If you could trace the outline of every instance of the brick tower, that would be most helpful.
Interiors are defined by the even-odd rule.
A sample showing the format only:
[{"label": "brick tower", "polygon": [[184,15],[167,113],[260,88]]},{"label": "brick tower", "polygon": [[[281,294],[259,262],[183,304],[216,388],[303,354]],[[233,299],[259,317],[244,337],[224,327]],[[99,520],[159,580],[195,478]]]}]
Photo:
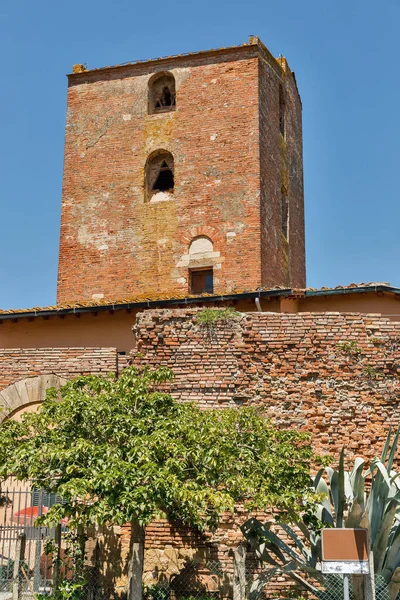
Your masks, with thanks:
[{"label": "brick tower", "polygon": [[83,301],[99,298],[115,300],[144,296],[150,297],[213,293],[219,294],[274,286],[305,287],[305,271],[301,103],[294,76],[284,58],[275,59],[257,38],[253,37],[245,45],[91,70],[77,64],[69,78],[58,287],[58,302]]}]

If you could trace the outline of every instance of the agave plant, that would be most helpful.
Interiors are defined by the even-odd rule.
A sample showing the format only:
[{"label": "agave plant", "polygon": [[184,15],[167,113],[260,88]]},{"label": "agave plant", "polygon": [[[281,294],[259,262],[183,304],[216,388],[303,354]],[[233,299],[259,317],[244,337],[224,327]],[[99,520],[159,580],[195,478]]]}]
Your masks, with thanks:
[{"label": "agave plant", "polygon": [[[344,465],[344,448],[340,454],[338,470],[327,467],[319,471],[313,481],[314,490],[323,498],[311,512],[301,515],[293,528],[283,522],[279,524],[290,541],[289,544],[271,530],[272,522],[262,523],[256,519],[249,519],[242,527],[242,531],[261,561],[266,563],[270,566],[259,579],[255,581],[250,592],[256,595],[269,579],[278,573],[285,573],[304,588],[321,598],[330,598],[329,589],[314,585],[312,579],[322,583],[321,564],[321,527],[367,528],[373,561],[374,574],[385,587],[389,598],[395,600],[400,592],[400,482],[399,475],[393,469],[400,432],[400,425],[392,438],[392,433],[389,431],[381,457],[373,459],[368,469],[364,470],[365,462],[362,458],[356,458],[352,472],[346,472]],[[354,586],[355,596],[361,595],[361,590]],[[308,574],[307,580],[303,577]]]}]

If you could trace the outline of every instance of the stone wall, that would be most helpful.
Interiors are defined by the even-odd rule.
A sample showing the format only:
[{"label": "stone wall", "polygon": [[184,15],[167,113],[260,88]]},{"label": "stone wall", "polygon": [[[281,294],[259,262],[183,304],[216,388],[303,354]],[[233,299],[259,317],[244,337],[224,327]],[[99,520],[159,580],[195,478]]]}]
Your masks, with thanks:
[{"label": "stone wall", "polygon": [[[144,559],[144,586],[151,586],[159,582],[171,588],[173,598],[204,597],[207,592],[219,597],[232,597],[232,588],[234,573],[234,561],[233,552],[244,539],[236,523],[244,521],[247,515],[241,515],[234,526],[231,514],[225,514],[217,531],[213,533],[202,533],[196,532],[178,523],[170,523],[166,520],[160,519],[146,527],[146,533]],[[93,559],[96,540],[98,563],[103,564],[102,575],[106,587],[114,587],[117,592],[123,593],[126,589],[128,581],[126,566],[128,562],[130,534],[130,526],[114,527],[113,530],[99,529],[87,546],[88,556]],[[248,575],[256,573],[258,566],[253,553],[248,552],[246,563]],[[278,591],[286,579],[281,577],[270,585],[270,590]],[[111,566],[116,565],[124,565],[117,573]],[[253,515],[265,520],[266,514]]]},{"label": "stone wall", "polygon": [[337,453],[344,444],[348,450],[348,455],[361,454],[369,458],[379,452],[390,424],[396,425],[400,418],[399,402],[400,346],[400,324],[378,315],[327,313],[280,314],[272,313],[246,313],[228,321],[206,327],[196,323],[196,316],[201,309],[150,311],[139,313],[136,328],[138,356],[135,361],[169,366],[176,374],[171,389],[173,396],[183,401],[197,401],[203,408],[250,404],[260,407],[281,427],[294,427],[311,433],[314,447],[319,452]]}]

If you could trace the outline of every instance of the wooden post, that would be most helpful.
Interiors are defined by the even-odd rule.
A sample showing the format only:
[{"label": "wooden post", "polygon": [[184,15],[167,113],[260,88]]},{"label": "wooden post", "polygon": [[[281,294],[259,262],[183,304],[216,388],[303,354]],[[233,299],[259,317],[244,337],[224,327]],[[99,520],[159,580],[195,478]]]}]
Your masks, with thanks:
[{"label": "wooden post", "polygon": [[144,552],[145,530],[137,521],[131,521],[130,554],[128,580],[128,600],[142,600],[142,584],[144,561]]},{"label": "wooden post", "polygon": [[353,596],[354,600],[365,600],[365,576],[363,575],[354,575],[354,573],[351,577],[352,584],[352,588]]},{"label": "wooden post", "polygon": [[[370,550],[369,555],[369,574],[365,576],[364,587],[364,600],[375,600],[375,586],[374,563],[373,552],[374,551]],[[370,544],[368,547],[370,548]]]},{"label": "wooden post", "polygon": [[241,544],[234,550],[234,571],[233,594],[233,600],[245,600],[246,590],[246,572],[245,565],[246,555],[246,551],[245,547]]},{"label": "wooden post", "polygon": [[16,550],[14,566],[13,573],[13,594],[12,596],[13,600],[19,600],[21,595],[22,587],[22,583],[20,575],[20,567],[24,564],[26,541],[26,537],[25,533],[21,533],[18,537],[16,546]]},{"label": "wooden post", "polygon": [[56,554],[53,558],[53,593],[57,589],[59,581],[60,573],[60,568],[61,546],[61,524],[58,524],[55,530],[55,548]]}]

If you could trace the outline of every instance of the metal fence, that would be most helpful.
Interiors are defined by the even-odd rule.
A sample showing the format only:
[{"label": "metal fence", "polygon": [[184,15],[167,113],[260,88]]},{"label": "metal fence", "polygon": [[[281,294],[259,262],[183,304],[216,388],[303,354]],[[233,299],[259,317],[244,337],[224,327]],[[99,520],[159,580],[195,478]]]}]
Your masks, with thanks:
[{"label": "metal fence", "polygon": [[[317,597],[321,600],[342,600],[344,597],[344,584],[342,575],[332,575],[324,576],[323,583],[323,587]],[[363,576],[351,576],[349,582],[350,600],[357,600],[363,597],[363,590],[362,586],[363,580]],[[375,577],[375,594],[376,600],[390,600],[386,583],[382,576]],[[357,586],[358,590],[355,589]]]},{"label": "metal fence", "polygon": [[[32,487],[29,483],[9,480],[0,492],[0,600],[30,600],[34,598],[54,597],[54,590],[58,589],[58,598],[72,598],[76,600],[109,600],[126,596],[126,578],[121,577],[122,567],[114,558],[105,569],[103,559],[96,559],[96,543],[90,560],[85,560],[81,549],[76,553],[76,544],[66,522],[53,529],[35,526],[35,520],[46,513],[52,505],[61,499]],[[263,574],[263,567],[253,557],[238,549],[230,554],[230,560],[188,560],[172,574],[160,569],[152,582],[144,585],[144,600],[210,600],[214,599],[253,600],[264,600],[275,598],[302,598],[312,600],[313,596],[284,578],[267,581],[255,591],[253,584]],[[320,590],[314,597],[318,600],[343,600],[343,578],[339,575],[324,576]],[[376,600],[390,600],[385,583],[380,577],[375,580]],[[360,600],[360,590],[352,588],[358,584],[356,579],[350,587],[350,600]],[[120,585],[116,585],[116,571],[120,571],[119,580]]]},{"label": "metal fence", "polygon": [[52,570],[51,557],[45,550],[45,541],[56,537],[56,530],[43,527],[37,527],[33,524],[37,518],[45,513],[56,500],[45,493],[30,487],[29,483],[9,480],[0,492],[0,600],[7,600],[11,595],[15,584],[19,581],[23,591],[27,593],[31,590],[32,594],[46,593],[50,590],[52,583]]},{"label": "metal fence", "polygon": [[[299,585],[294,585],[289,580],[283,581],[267,582],[257,591],[252,590],[254,581],[261,575],[262,569],[257,573],[254,568],[247,567],[244,576],[244,589],[235,593],[235,576],[232,572],[226,573],[218,562],[211,561],[204,565],[192,565],[169,581],[161,580],[152,586],[144,588],[144,600],[209,600],[213,598],[236,598],[236,600],[262,600],[283,598],[292,599],[344,600],[343,575],[330,575],[323,578],[319,593],[314,596]],[[376,600],[390,600],[384,578],[377,577],[375,584]],[[350,583],[350,600],[361,600],[364,596],[362,591],[355,593]]]}]

